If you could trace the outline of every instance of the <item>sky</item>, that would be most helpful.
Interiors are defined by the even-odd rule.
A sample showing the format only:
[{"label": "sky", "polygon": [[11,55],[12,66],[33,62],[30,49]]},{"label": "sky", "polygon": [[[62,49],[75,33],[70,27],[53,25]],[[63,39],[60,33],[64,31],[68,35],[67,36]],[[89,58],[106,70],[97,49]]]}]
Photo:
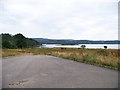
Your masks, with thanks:
[{"label": "sky", "polygon": [[117,40],[118,38],[118,0],[0,0],[0,29],[1,33],[9,33],[13,35],[18,33],[22,33],[25,36],[31,38],[40,38],[61,39],[66,39],[87,40]]}]

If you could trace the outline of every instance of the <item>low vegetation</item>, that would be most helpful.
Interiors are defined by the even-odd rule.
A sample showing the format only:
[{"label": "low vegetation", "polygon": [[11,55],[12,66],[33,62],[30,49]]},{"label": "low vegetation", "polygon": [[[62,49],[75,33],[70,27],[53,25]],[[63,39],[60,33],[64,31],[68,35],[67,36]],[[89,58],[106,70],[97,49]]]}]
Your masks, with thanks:
[{"label": "low vegetation", "polygon": [[79,62],[95,65],[109,68],[113,69],[117,69],[115,70],[119,69],[118,67],[120,66],[120,62],[119,64],[118,60],[120,56],[119,55],[120,50],[114,49],[90,49],[74,48],[25,48],[27,49],[23,48],[25,49],[3,49],[2,52],[2,57],[14,56],[19,55],[31,54],[34,55],[50,55],[60,57],[67,59],[73,60]]}]

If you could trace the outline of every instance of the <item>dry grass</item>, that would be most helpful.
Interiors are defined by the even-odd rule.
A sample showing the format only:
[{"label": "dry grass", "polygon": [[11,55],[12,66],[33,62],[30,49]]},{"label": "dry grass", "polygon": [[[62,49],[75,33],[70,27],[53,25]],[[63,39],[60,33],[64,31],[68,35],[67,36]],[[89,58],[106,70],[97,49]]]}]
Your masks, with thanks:
[{"label": "dry grass", "polygon": [[99,66],[106,67],[113,69],[118,69],[119,64],[120,65],[118,61],[119,58],[119,54],[120,50],[114,49],[105,49],[107,50],[103,49],[81,49],[73,48],[75,49],[71,48],[33,48],[35,49],[30,48],[28,49],[3,49],[2,52],[2,57],[14,56],[19,55],[31,54],[36,55],[50,55],[64,58],[73,60],[79,62],[91,64]]}]

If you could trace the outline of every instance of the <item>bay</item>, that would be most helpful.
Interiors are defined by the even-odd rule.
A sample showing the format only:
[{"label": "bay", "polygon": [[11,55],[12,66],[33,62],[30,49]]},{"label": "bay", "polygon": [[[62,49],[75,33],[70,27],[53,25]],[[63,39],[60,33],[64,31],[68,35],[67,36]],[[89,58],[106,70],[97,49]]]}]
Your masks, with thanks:
[{"label": "bay", "polygon": [[104,49],[104,46],[107,46],[108,49],[120,49],[119,45],[117,44],[86,44],[72,45],[68,45],[54,44],[43,44],[43,46],[41,47],[46,48],[81,48],[81,45],[85,45],[87,47],[85,48],[98,49]]}]

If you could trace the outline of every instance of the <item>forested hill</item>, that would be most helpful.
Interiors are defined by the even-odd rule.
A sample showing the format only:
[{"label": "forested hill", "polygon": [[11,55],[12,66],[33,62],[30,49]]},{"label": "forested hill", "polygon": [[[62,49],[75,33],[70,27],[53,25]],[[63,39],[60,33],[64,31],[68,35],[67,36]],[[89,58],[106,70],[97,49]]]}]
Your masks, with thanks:
[{"label": "forested hill", "polygon": [[8,34],[0,34],[0,35],[2,38],[2,48],[26,48],[35,47],[39,45],[41,44],[35,40],[28,38],[27,38],[21,34],[12,35]]},{"label": "forested hill", "polygon": [[38,38],[32,38],[35,40],[43,44],[58,44],[69,45],[82,44],[120,44],[120,41],[116,40],[110,40],[102,41],[104,40],[99,41],[85,40],[79,40],[65,39],[66,40],[62,39],[52,39]]}]

